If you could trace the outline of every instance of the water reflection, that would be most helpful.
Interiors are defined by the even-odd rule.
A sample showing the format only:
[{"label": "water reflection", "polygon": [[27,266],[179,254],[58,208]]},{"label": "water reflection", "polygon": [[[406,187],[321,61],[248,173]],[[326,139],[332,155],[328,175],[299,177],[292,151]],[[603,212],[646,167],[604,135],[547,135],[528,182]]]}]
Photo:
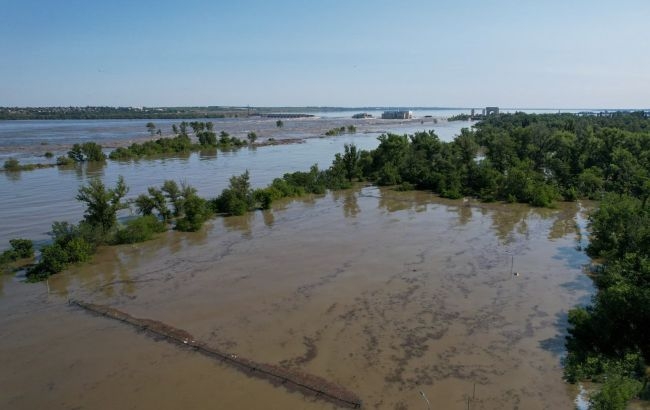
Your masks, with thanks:
[{"label": "water reflection", "polygon": [[[565,356],[566,351],[565,344],[566,340],[565,339],[567,334],[566,330],[568,327],[568,313],[563,310],[556,314],[553,325],[557,332],[553,337],[539,341],[539,346],[543,349],[552,353],[558,360],[558,364],[560,364],[560,359]],[[545,312],[540,312],[543,313],[547,315]]]},{"label": "water reflection", "polygon": [[68,290],[71,284],[73,276],[70,274],[65,273],[63,274],[54,275],[47,279],[47,284],[49,292],[67,298],[68,294]]},{"label": "water reflection", "polygon": [[193,232],[182,232],[182,247],[185,249],[189,249],[193,247],[206,244],[208,237],[208,232],[211,228],[207,224],[197,231]]},{"label": "water reflection", "polygon": [[343,203],[343,209],[344,217],[348,218],[352,218],[356,217],[360,210],[358,203],[358,199],[357,195],[359,191],[355,189],[347,189],[349,190],[336,191],[332,191],[332,197],[334,201],[338,203],[342,201]]},{"label": "water reflection", "polygon": [[4,173],[7,179],[12,182],[17,182],[21,180],[21,176],[22,172],[20,171],[5,171]]},{"label": "water reflection", "polygon": [[566,203],[561,207],[551,228],[548,236],[549,240],[555,240],[571,234],[577,234],[575,215],[577,214],[579,205],[576,203]]},{"label": "water reflection", "polygon": [[241,216],[230,216],[222,218],[224,227],[225,227],[230,231],[240,231],[246,237],[250,237],[252,230],[252,224],[255,217],[256,212],[249,212]]},{"label": "water reflection", "polygon": [[523,227],[517,225],[522,225],[526,226],[525,218],[527,217],[531,209],[528,205],[518,204],[510,204],[506,205],[495,205],[495,212],[492,212],[492,222],[493,230],[504,246],[514,241],[514,238],[512,234],[516,227],[518,232],[522,232]]},{"label": "water reflection", "polygon": [[272,228],[275,222],[275,218],[274,214],[272,210],[265,210],[261,211],[265,226],[269,227],[267,228]]},{"label": "water reflection", "polygon": [[383,190],[380,191],[380,195],[378,203],[378,208],[383,209],[390,213],[395,212],[402,211],[410,209],[414,206],[413,201],[407,198],[402,198],[394,195],[389,191]]},{"label": "water reflection", "polygon": [[78,181],[85,180],[85,179],[98,177],[102,179],[105,175],[106,162],[102,161],[95,161],[93,162],[88,162],[67,166],[57,167],[59,175],[63,177],[66,177],[70,175],[74,175]]},{"label": "water reflection", "polygon": [[218,155],[218,151],[216,148],[212,149],[199,151],[199,158],[201,161],[208,160],[216,159]]},{"label": "water reflection", "polygon": [[343,208],[345,217],[348,218],[352,217],[352,218],[356,217],[359,212],[360,212],[360,208],[358,204],[356,192],[350,190],[345,191]]},{"label": "water reflection", "polygon": [[462,206],[457,206],[456,208],[458,215],[458,222],[460,226],[464,226],[465,225],[471,220],[472,216],[472,208],[469,202],[464,202]]}]

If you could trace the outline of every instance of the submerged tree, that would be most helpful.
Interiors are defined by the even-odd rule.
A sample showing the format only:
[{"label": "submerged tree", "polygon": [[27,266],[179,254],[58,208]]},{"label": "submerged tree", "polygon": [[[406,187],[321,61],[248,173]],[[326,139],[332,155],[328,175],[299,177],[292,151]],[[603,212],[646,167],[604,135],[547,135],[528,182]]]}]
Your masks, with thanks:
[{"label": "submerged tree", "polygon": [[155,134],[156,130],[156,125],[152,122],[148,122],[146,125],[146,127],[152,136]]}]

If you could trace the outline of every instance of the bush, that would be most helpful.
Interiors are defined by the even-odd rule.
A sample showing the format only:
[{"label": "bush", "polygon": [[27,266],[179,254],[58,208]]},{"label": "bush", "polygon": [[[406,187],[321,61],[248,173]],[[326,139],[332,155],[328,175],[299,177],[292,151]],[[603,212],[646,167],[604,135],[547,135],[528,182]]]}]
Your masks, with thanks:
[{"label": "bush", "polygon": [[89,260],[94,252],[94,246],[83,238],[79,236],[74,238],[65,244],[63,248],[67,254],[67,263],[73,263],[84,262]]},{"label": "bush", "polygon": [[19,171],[22,169],[18,160],[14,158],[10,158],[4,162],[4,164],[3,168],[7,171]]},{"label": "bush", "polygon": [[407,191],[411,191],[415,189],[415,186],[412,184],[408,182],[402,182],[401,184],[395,187],[395,190],[404,192]]},{"label": "bush", "polygon": [[33,245],[32,241],[23,239],[12,239],[10,241],[11,249],[6,250],[0,254],[0,265],[5,265],[15,261],[22,258],[31,258],[34,254]]},{"label": "bush", "polygon": [[212,207],[215,212],[222,213],[229,215],[244,215],[249,209],[249,203],[246,198],[238,195],[232,189],[226,189],[222,191],[221,195],[212,201]]},{"label": "bush", "polygon": [[41,249],[41,258],[38,264],[34,266],[33,271],[27,273],[29,275],[33,272],[37,273],[41,276],[49,276],[52,274],[60,272],[69,264],[68,255],[63,246],[56,243],[51,245],[46,246]]},{"label": "bush", "polygon": [[117,231],[116,236],[116,243],[121,244],[128,244],[142,242],[149,240],[157,233],[164,232],[166,229],[166,225],[153,215],[146,215],[126,222],[125,226]]},{"label": "bush", "polygon": [[254,191],[253,196],[256,203],[259,204],[260,208],[265,210],[270,209],[273,199],[273,192],[268,188],[266,189],[258,189]]},{"label": "bush", "polygon": [[95,250],[95,245],[99,239],[92,226],[81,222],[78,226],[64,222],[54,222],[52,228],[53,244],[45,246],[41,249],[41,256],[39,262],[30,268],[27,272],[28,281],[37,281],[46,279],[50,275],[63,271],[69,264],[88,261],[91,257]]},{"label": "bush", "polygon": [[82,144],[74,144],[72,148],[68,153],[68,157],[75,162],[94,161],[103,161],[107,158],[103,153],[102,146],[93,142],[86,142]]},{"label": "bush", "polygon": [[537,207],[550,207],[554,201],[558,196],[557,192],[554,187],[547,184],[542,183],[538,183],[531,186],[528,195],[530,204]]},{"label": "bush", "polygon": [[75,162],[74,160],[68,157],[64,156],[59,156],[58,158],[57,156],[56,164],[59,166],[68,166],[74,164]]},{"label": "bush", "polygon": [[638,395],[642,387],[641,382],[621,375],[613,375],[609,376],[599,391],[590,397],[590,409],[599,410],[625,410],[629,401]]},{"label": "bush", "polygon": [[12,249],[8,249],[10,250],[6,250],[1,254],[0,255],[0,265],[4,265],[15,261],[19,258],[17,252]]},{"label": "bush", "polygon": [[16,254],[18,258],[30,258],[34,256],[33,242],[31,240],[23,239],[11,239],[10,242],[12,249]]},{"label": "bush", "polygon": [[49,151],[47,151],[46,153],[45,151],[44,157],[49,159],[50,158],[54,157],[53,156],[53,153]]},{"label": "bush", "polygon": [[188,195],[184,201],[184,217],[176,221],[175,229],[181,231],[187,231],[191,232],[198,231],[206,220],[210,217],[210,209],[206,200],[196,195]]},{"label": "bush", "polygon": [[242,215],[254,207],[254,202],[253,193],[250,187],[249,176],[249,172],[247,171],[239,176],[231,176],[229,188],[223,190],[220,196],[211,201],[211,207],[215,212],[222,213],[229,215]]}]

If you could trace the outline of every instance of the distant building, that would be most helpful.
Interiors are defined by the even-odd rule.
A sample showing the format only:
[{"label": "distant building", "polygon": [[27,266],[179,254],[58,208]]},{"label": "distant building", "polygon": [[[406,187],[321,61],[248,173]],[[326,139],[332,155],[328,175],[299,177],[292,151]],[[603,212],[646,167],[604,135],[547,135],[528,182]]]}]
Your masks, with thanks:
[{"label": "distant building", "polygon": [[383,112],[381,118],[384,119],[412,119],[413,117],[412,111],[408,111],[398,110],[396,111],[387,111]]},{"label": "distant building", "polygon": [[357,113],[352,116],[352,118],[357,119],[364,119],[373,118],[373,116],[371,114],[367,113]]}]

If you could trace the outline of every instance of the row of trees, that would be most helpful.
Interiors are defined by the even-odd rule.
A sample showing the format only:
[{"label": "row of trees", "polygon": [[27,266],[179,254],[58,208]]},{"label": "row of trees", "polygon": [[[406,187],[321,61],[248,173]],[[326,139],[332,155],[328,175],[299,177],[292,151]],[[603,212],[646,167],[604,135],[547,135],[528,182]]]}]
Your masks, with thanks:
[{"label": "row of trees", "polygon": [[647,328],[650,321],[650,210],[643,199],[625,194],[610,194],[605,196],[598,209],[590,217],[591,232],[590,243],[587,252],[591,256],[605,261],[592,274],[598,290],[590,305],[573,309],[569,313],[570,328],[567,343],[568,354],[565,363],[565,372],[567,379],[573,382],[580,380],[590,380],[603,383],[603,388],[591,399],[597,408],[624,409],[631,398],[636,397],[650,399],[650,333]]},{"label": "row of trees", "polygon": [[356,127],[353,125],[348,125],[347,127],[343,126],[336,128],[331,129],[325,132],[326,137],[327,136],[337,136],[346,133],[356,133]]},{"label": "row of trees", "polygon": [[410,136],[392,134],[382,135],[377,150],[360,152],[358,162],[350,172],[353,176],[383,185],[401,185],[434,191],[445,197],[454,198],[473,196],[486,201],[498,200],[529,203],[536,206],[550,206],[554,200],[574,200],[580,197],[599,199],[606,191],[635,196],[645,202],[650,194],[650,138],[647,130],[648,118],[631,115],[610,118],[590,117],[583,118],[572,115],[538,115],[514,114],[490,118],[478,124],[475,131],[464,129],[452,142],[441,142],[433,131],[416,133]]},{"label": "row of trees", "polygon": [[111,107],[0,107],[0,120],[48,120],[55,119],[59,120],[76,119],[174,119],[207,118],[244,117],[248,114],[242,110],[223,107],[159,107],[155,108]]},{"label": "row of trees", "polygon": [[[214,124],[211,122],[201,122],[197,121],[187,122],[183,121],[179,125],[173,124],[171,129],[176,136],[172,137],[159,138],[153,141],[147,141],[143,143],[134,143],[127,147],[120,147],[116,149],[109,154],[109,158],[113,160],[127,160],[137,158],[167,154],[175,154],[196,151],[208,148],[215,148],[225,150],[237,149],[254,142],[258,137],[253,133],[249,133],[248,137],[248,141],[233,137],[224,131],[221,132],[218,137],[214,131]],[[198,143],[193,143],[187,128],[190,127]],[[155,124],[151,123],[146,125],[150,131],[155,130]]]},{"label": "row of trees", "polygon": [[[27,275],[31,281],[42,280],[65,269],[69,264],[87,261],[99,245],[131,243],[149,240],[155,234],[171,228],[182,231],[197,231],[213,214],[230,215],[240,215],[253,210],[270,208],[273,201],[282,198],[299,196],[309,193],[323,194],[327,189],[348,188],[353,177],[349,167],[350,159],[358,160],[358,152],[354,145],[346,145],[346,154],[337,156],[328,170],[321,170],[315,165],[307,172],[286,173],[282,178],[277,178],[266,188],[252,190],[248,171],[241,175],[231,177],[229,186],[213,199],[206,199],[199,196],[195,188],[185,182],[165,181],[161,187],[150,187],[131,202],[124,199],[129,190],[121,176],[113,188],[107,188],[100,179],[93,179],[86,185],[81,187],[76,198],[87,206],[83,219],[77,226],[66,222],[54,222],[51,232],[54,242],[42,248],[39,262],[29,268]],[[122,224],[118,223],[117,213],[132,206],[139,216]]]}]

